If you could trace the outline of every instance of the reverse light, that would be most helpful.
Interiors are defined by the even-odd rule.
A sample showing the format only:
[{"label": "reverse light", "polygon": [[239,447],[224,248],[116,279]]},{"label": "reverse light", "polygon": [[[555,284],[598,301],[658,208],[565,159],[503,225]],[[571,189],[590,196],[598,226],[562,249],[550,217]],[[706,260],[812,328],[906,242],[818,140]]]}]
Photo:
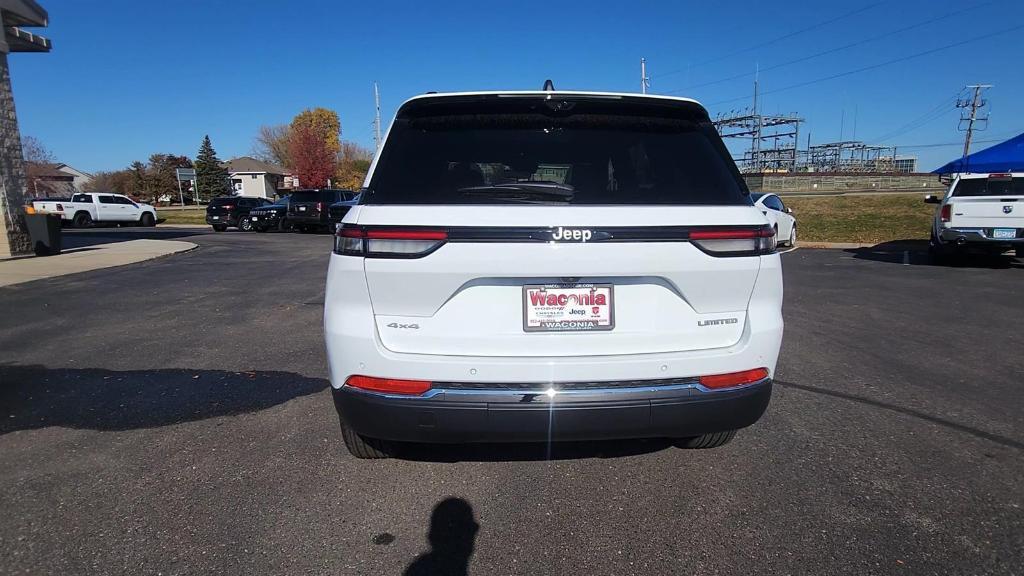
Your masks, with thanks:
[{"label": "reverse light", "polygon": [[431,389],[432,382],[428,381],[381,378],[356,375],[358,376],[350,376],[345,383],[348,386],[364,390],[393,394],[416,395],[422,394]]},{"label": "reverse light", "polygon": [[951,222],[951,204],[946,204],[942,206],[940,213],[940,218],[942,222]]},{"label": "reverse light", "polygon": [[770,226],[756,228],[737,228],[721,227],[697,229],[690,232],[688,238],[693,244],[706,253],[713,256],[751,256],[775,253],[776,245],[775,230]]},{"label": "reverse light", "polygon": [[424,256],[434,251],[447,241],[448,235],[445,230],[410,228],[366,228],[350,225],[342,225],[337,231],[335,237],[335,253],[343,255],[386,258],[415,258]]},{"label": "reverse light", "polygon": [[699,383],[706,388],[713,389],[721,389],[735,387],[754,383],[762,380],[768,377],[768,370],[765,368],[758,368],[739,372],[714,375],[699,376]]}]

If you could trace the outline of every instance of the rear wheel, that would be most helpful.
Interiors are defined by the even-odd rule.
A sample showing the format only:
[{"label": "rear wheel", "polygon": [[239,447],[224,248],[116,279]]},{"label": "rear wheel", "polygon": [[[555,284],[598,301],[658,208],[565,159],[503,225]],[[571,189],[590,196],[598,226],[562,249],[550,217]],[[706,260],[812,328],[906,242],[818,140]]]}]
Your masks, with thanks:
[{"label": "rear wheel", "polygon": [[252,231],[253,228],[251,220],[247,215],[240,220],[238,225],[238,229],[244,231]]},{"label": "rear wheel", "polygon": [[217,232],[223,232],[227,230],[227,226],[225,225],[212,225],[214,231]]},{"label": "rear wheel", "polygon": [[674,442],[677,447],[689,449],[704,449],[720,447],[730,442],[736,434],[736,430],[730,430],[726,431],[706,434],[700,436],[678,439]]},{"label": "rear wheel", "polygon": [[89,213],[85,212],[80,212],[75,214],[73,218],[73,226],[76,228],[87,228],[91,226],[93,222],[91,217]]},{"label": "rear wheel", "polygon": [[1024,248],[1016,248],[1015,251],[1015,256],[1019,259],[1024,259]]},{"label": "rear wheel", "polygon": [[145,211],[140,218],[140,225],[144,227],[151,227],[155,225],[155,219],[151,213]]},{"label": "rear wheel", "polygon": [[351,454],[357,458],[364,459],[378,459],[389,458],[391,453],[391,447],[389,443],[383,440],[368,438],[360,435],[345,423],[341,424],[343,437],[346,447]]}]

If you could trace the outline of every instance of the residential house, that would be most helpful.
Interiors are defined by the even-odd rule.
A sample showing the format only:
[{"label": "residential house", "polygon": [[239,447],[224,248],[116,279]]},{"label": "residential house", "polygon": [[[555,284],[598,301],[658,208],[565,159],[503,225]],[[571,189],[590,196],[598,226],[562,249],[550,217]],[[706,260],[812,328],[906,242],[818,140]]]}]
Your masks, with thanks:
[{"label": "residential house", "polygon": [[272,199],[287,194],[292,188],[294,180],[288,170],[282,167],[250,157],[240,157],[225,162],[224,166],[229,173],[230,179],[234,192],[239,195]]}]

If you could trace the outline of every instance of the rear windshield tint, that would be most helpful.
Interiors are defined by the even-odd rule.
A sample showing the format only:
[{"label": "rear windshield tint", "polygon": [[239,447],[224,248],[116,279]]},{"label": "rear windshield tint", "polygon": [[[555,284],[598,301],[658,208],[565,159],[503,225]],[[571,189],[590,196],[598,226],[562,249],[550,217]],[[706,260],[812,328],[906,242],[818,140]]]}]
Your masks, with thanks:
[{"label": "rear windshield tint", "polygon": [[236,204],[238,201],[238,199],[230,197],[218,197],[212,199],[209,204],[211,206],[221,206],[229,204]]},{"label": "rear windshield tint", "polygon": [[961,179],[954,189],[952,196],[957,197],[984,196],[1024,196],[1024,178],[1016,177],[1012,178],[1006,177],[999,178],[983,178]]},{"label": "rear windshield tint", "polygon": [[319,202],[325,201],[332,197],[327,191],[320,191],[313,190],[309,191],[301,191],[293,192],[291,198],[291,203]]},{"label": "rear windshield tint", "polygon": [[392,128],[367,191],[360,200],[365,204],[532,204],[727,205],[750,204],[749,195],[740,175],[703,110],[689,117],[676,111],[663,116],[626,106],[620,114],[605,101],[595,111],[579,101],[566,109],[546,114],[542,106],[531,108],[520,104],[461,114],[448,108],[441,114],[398,118]]}]

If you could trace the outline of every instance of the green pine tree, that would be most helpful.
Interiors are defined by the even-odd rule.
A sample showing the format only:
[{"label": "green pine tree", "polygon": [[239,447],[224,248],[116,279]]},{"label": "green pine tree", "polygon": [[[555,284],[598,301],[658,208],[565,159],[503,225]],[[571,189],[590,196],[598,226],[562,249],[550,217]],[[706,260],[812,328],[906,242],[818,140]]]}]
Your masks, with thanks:
[{"label": "green pine tree", "polygon": [[216,154],[208,135],[205,135],[194,164],[196,173],[196,178],[199,198],[208,199],[218,196],[229,195],[231,191],[228,172],[222,165]]}]

